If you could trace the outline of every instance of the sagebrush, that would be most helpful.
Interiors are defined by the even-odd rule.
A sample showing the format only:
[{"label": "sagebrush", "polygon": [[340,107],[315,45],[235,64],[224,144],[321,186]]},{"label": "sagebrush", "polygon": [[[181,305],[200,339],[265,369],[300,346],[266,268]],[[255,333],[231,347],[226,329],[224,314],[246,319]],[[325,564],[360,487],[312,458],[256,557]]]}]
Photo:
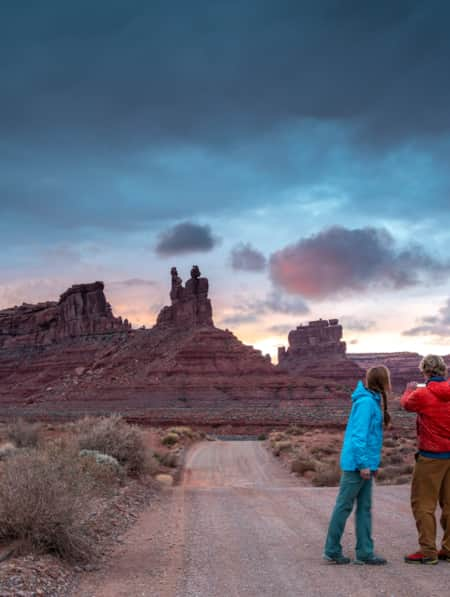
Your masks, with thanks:
[{"label": "sagebrush", "polygon": [[85,561],[93,555],[93,543],[86,518],[92,489],[80,465],[80,460],[73,451],[56,446],[45,450],[30,449],[18,452],[10,457],[4,464],[0,489],[0,540],[19,540],[23,546],[31,547],[36,551],[46,551],[53,552],[70,561]]},{"label": "sagebrush", "polygon": [[21,418],[20,418],[8,425],[6,433],[9,440],[18,448],[29,448],[38,446],[39,439],[40,425],[35,423],[28,422]]},{"label": "sagebrush", "polygon": [[86,417],[77,424],[79,445],[82,450],[93,450],[114,457],[126,470],[129,475],[139,475],[145,473],[152,473],[158,468],[150,450],[146,447],[142,432],[135,426],[129,425],[120,415],[113,415],[108,417]]}]

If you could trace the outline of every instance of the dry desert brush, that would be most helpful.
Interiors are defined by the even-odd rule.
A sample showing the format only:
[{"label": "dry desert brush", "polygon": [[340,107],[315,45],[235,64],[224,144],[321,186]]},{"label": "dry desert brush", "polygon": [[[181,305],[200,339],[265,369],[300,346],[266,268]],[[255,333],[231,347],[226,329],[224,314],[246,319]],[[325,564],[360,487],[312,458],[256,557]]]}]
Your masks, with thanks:
[{"label": "dry desert brush", "polygon": [[79,445],[82,450],[91,450],[112,456],[119,464],[123,466],[129,475],[138,475],[146,473],[152,474],[158,467],[151,451],[146,447],[142,432],[135,426],[130,425],[121,417],[117,415],[106,417],[87,417],[77,424]]},{"label": "dry desert brush", "polygon": [[18,448],[31,448],[37,446],[39,439],[39,434],[40,428],[39,424],[28,422],[21,418],[19,418],[7,426],[7,438]]},{"label": "dry desert brush", "polygon": [[41,450],[32,449],[19,451],[5,461],[0,486],[0,540],[18,540],[22,546],[39,552],[44,551],[52,552],[70,561],[85,561],[93,554],[93,546],[86,518],[91,493],[86,476],[81,469],[80,462],[71,450],[66,450],[58,448]]}]

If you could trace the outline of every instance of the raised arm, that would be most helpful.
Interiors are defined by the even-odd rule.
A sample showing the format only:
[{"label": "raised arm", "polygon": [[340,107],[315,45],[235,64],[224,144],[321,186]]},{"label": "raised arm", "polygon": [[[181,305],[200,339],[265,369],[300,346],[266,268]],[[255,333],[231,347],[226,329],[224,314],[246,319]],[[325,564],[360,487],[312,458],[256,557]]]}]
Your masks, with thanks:
[{"label": "raised arm", "polygon": [[412,383],[407,384],[406,388],[402,396],[400,401],[401,405],[404,409],[408,411],[420,413],[424,408],[425,404],[424,395],[424,388],[417,388],[417,384],[414,382],[410,382]]}]

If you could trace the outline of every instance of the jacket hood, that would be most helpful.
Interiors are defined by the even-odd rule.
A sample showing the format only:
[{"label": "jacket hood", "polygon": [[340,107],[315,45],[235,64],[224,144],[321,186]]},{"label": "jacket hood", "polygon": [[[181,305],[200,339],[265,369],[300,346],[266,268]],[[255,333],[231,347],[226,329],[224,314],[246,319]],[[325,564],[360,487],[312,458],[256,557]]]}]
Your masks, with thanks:
[{"label": "jacket hood", "polygon": [[438,398],[443,401],[450,402],[450,384],[448,380],[443,381],[431,381],[427,383],[426,389],[432,393]]},{"label": "jacket hood", "polygon": [[[380,401],[380,397],[378,393],[368,390],[365,386],[362,381],[358,381],[355,389],[352,394],[352,401],[355,402],[360,399],[365,397],[365,398],[369,397],[378,401]],[[450,391],[450,383],[449,386]],[[450,400],[450,393],[449,398]]]}]

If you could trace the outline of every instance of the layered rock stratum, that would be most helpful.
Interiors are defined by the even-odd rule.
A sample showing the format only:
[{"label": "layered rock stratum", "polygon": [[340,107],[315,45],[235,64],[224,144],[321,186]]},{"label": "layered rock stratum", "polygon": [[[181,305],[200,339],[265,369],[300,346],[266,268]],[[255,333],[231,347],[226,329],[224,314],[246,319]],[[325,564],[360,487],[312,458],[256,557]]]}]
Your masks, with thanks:
[{"label": "layered rock stratum", "polygon": [[187,423],[211,426],[227,425],[242,426],[306,423],[342,424],[348,414],[350,390],[362,375],[362,369],[346,356],[341,327],[336,320],[320,320],[293,330],[289,336],[289,346],[276,367],[261,351],[243,343],[230,331],[215,328],[207,278],[202,277],[197,266],[193,266],[190,277],[184,286],[175,267],[171,271],[170,304],[162,309],[152,329],[132,329],[128,321],[114,316],[105,296],[103,282],[73,286],[61,295],[59,301],[14,307],[0,311],[0,417],[23,416],[52,419],[63,419],[89,414],[121,413],[133,420],[155,424]]},{"label": "layered rock stratum", "polygon": [[346,356],[346,343],[342,340],[343,330],[337,319],[324,320],[320,319],[299,326],[288,334],[289,348],[280,347],[278,353],[279,367],[292,373],[311,376],[320,379],[332,379],[344,382],[361,376],[361,369],[355,362]]}]

